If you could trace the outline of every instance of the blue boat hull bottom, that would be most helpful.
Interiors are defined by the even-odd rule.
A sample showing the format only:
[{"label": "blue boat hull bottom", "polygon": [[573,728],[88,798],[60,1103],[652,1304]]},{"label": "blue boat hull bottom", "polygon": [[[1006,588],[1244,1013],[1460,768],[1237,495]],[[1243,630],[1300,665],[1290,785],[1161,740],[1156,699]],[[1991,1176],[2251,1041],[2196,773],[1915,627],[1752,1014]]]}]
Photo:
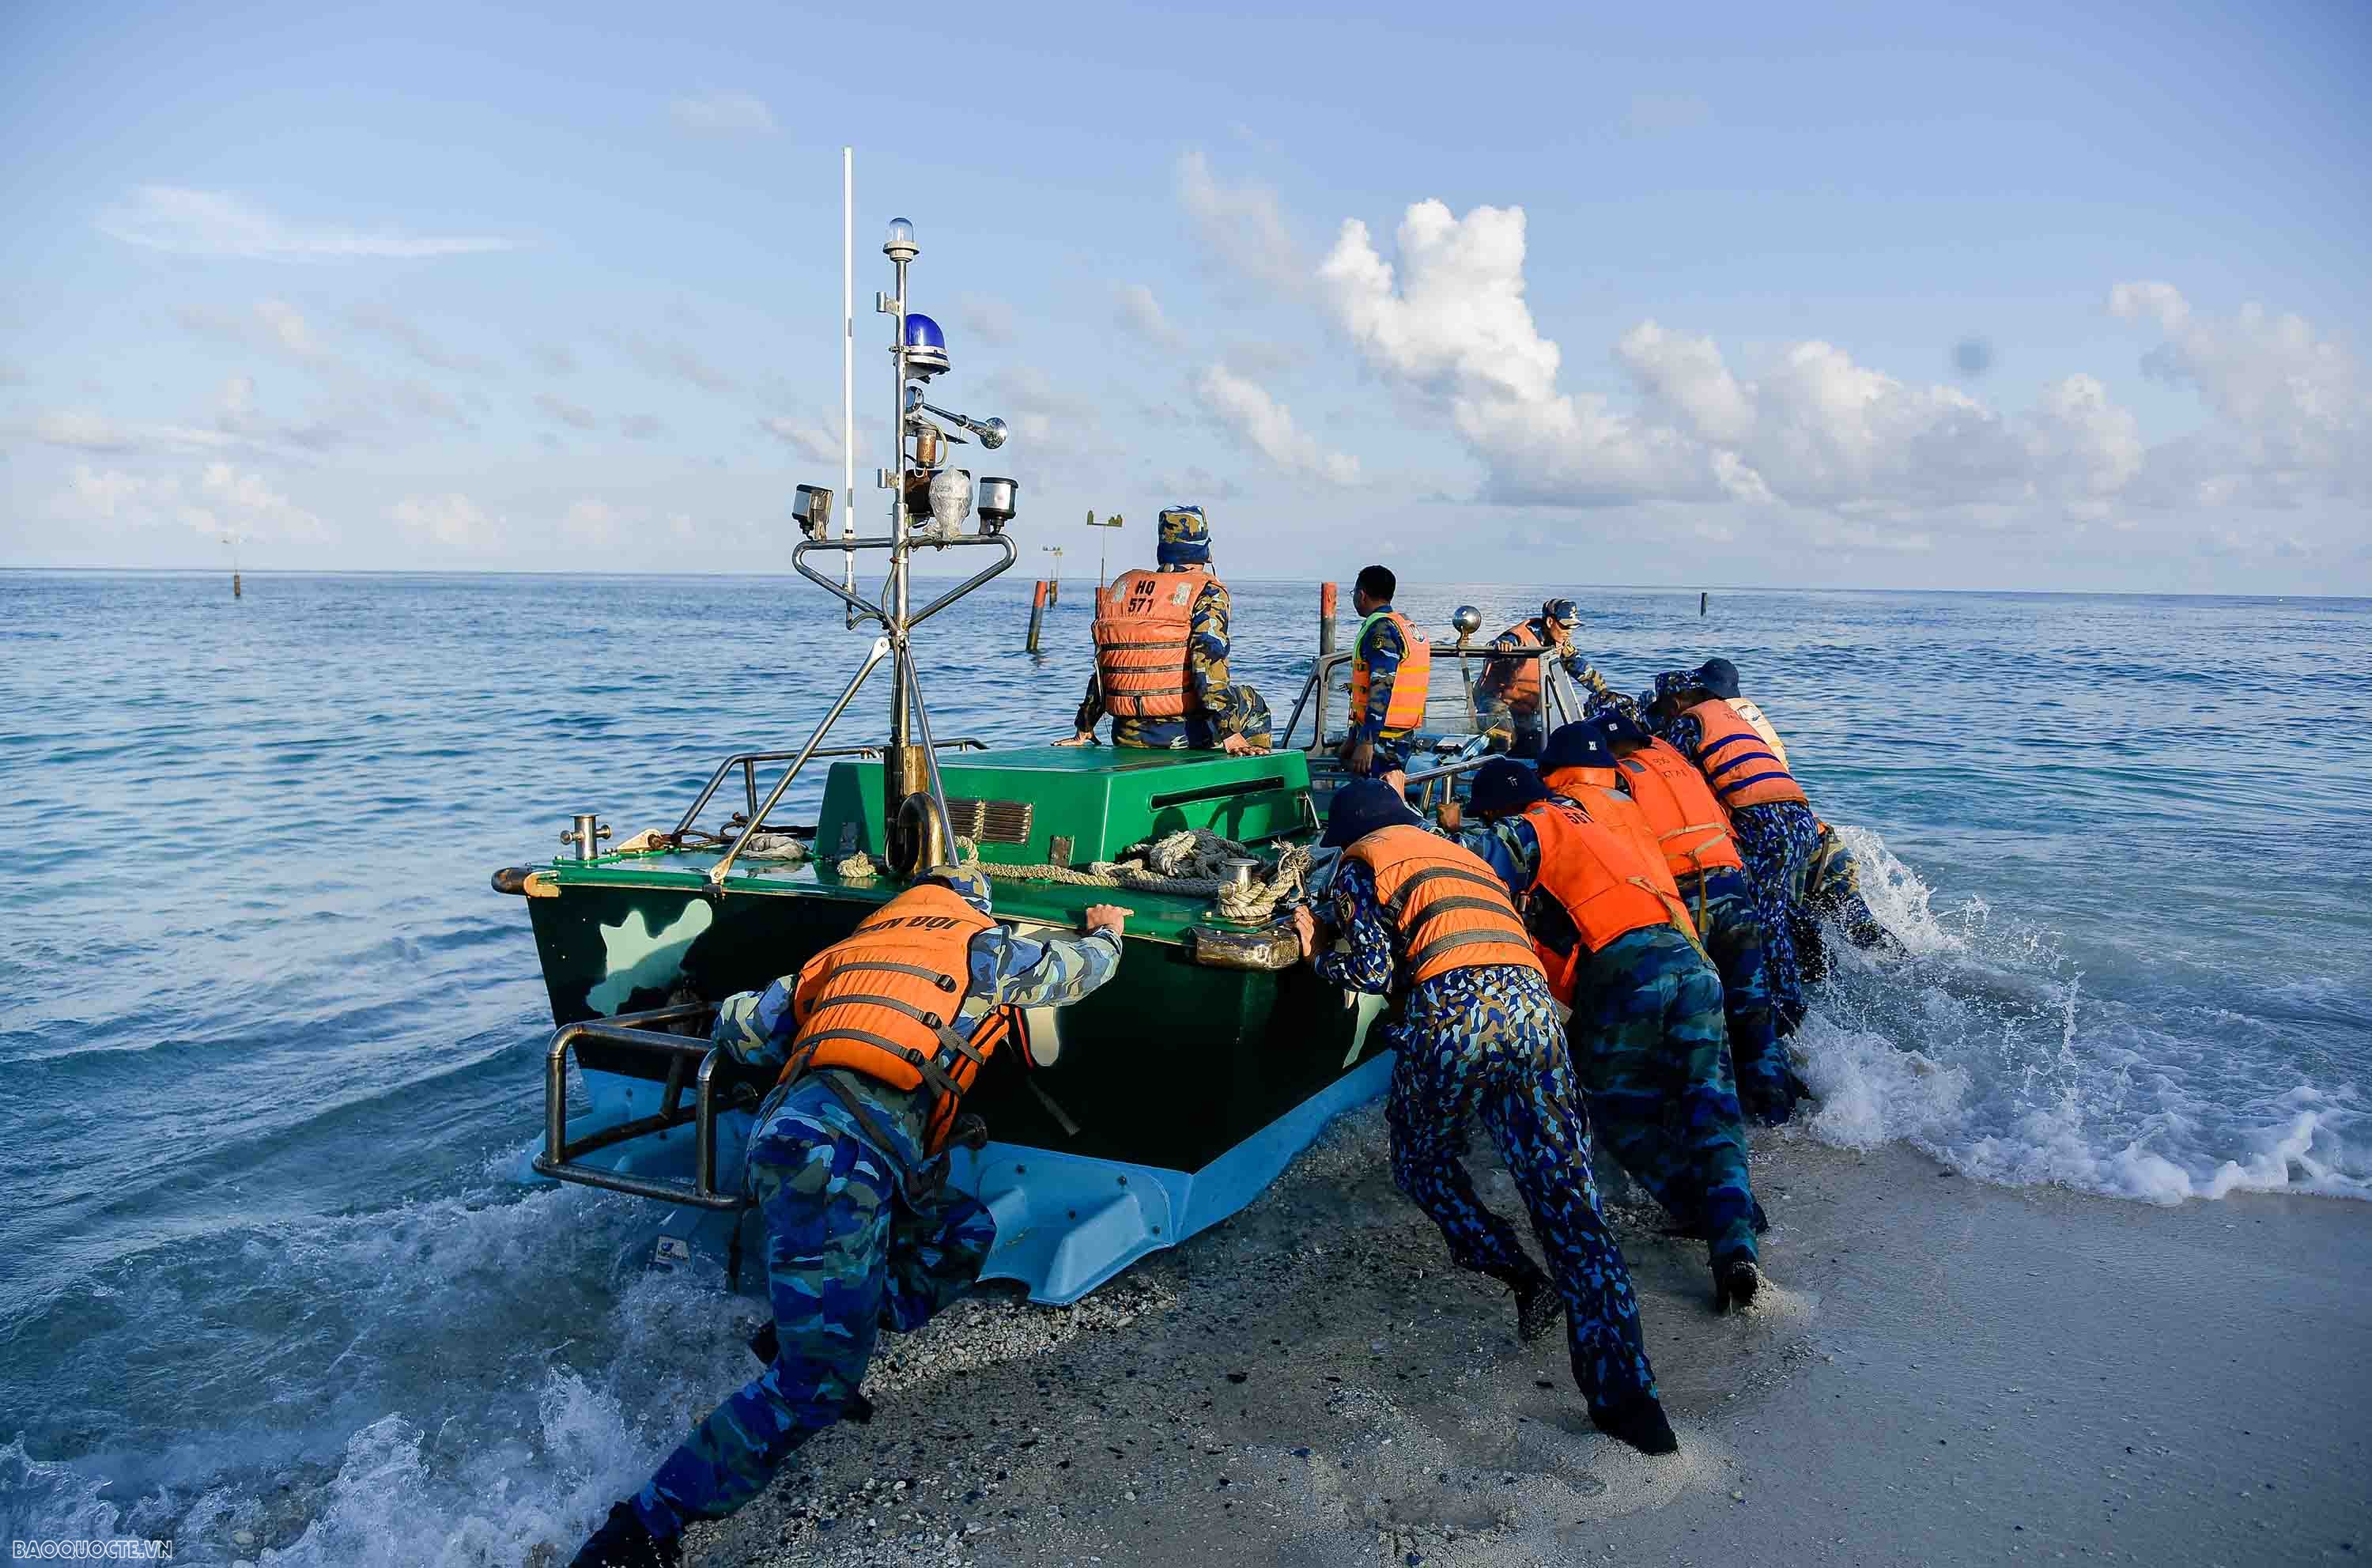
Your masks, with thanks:
[{"label": "blue boat hull bottom", "polygon": [[[1071,1305],[1153,1251],[1174,1246],[1247,1207],[1336,1117],[1379,1098],[1388,1089],[1394,1057],[1383,1050],[1193,1172],[1076,1156],[1052,1149],[992,1142],[979,1151],[957,1150],[950,1160],[950,1181],[982,1200],[997,1222],[997,1238],[981,1277],[1018,1281],[1034,1303]],[[762,1295],[762,1270],[736,1263],[760,1255],[754,1213],[709,1210],[685,1204],[660,1210],[648,1256],[651,1266],[675,1269],[697,1259],[721,1267],[744,1294]],[[581,1164],[619,1174],[687,1183],[693,1176],[694,1134],[688,1125],[579,1157]],[[612,1074],[588,1073],[583,1078],[591,1107],[567,1125],[570,1142],[656,1110],[661,1086]],[[715,1186],[722,1192],[740,1191],[751,1115],[737,1110],[717,1117]],[[525,1182],[547,1181],[528,1168],[533,1149],[522,1153],[517,1172]]]}]

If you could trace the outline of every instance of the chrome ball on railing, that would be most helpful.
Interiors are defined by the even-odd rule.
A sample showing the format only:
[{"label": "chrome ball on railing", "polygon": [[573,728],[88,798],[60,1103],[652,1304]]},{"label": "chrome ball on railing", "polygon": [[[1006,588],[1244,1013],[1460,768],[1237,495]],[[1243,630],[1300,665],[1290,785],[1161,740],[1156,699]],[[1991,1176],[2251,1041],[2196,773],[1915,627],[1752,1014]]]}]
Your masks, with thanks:
[{"label": "chrome ball on railing", "polygon": [[1479,632],[1482,624],[1482,620],[1480,610],[1472,605],[1459,605],[1452,613],[1451,623],[1456,632],[1462,636],[1471,636]]}]

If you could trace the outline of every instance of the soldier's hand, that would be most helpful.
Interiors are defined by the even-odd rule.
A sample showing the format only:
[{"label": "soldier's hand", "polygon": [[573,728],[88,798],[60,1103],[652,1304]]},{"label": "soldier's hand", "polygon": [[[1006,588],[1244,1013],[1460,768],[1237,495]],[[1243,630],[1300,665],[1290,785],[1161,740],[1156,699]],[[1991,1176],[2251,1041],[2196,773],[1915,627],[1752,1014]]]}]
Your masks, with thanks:
[{"label": "soldier's hand", "polygon": [[1087,932],[1107,931],[1117,937],[1123,934],[1128,910],[1115,905],[1099,903],[1087,907],[1084,912],[1084,920]]},{"label": "soldier's hand", "polygon": [[1439,826],[1446,830],[1457,830],[1462,824],[1462,808],[1455,798],[1445,799],[1437,810],[1436,819]]},{"label": "soldier's hand", "polygon": [[1348,771],[1357,777],[1365,778],[1370,775],[1373,767],[1375,749],[1372,741],[1362,740],[1352,745],[1344,761]]},{"label": "soldier's hand", "polygon": [[1229,734],[1222,738],[1219,749],[1227,755],[1243,755],[1250,753],[1254,749],[1250,741],[1240,734]]},{"label": "soldier's hand", "polygon": [[1308,961],[1313,958],[1319,947],[1320,923],[1314,912],[1306,906],[1296,905],[1291,913],[1302,959]]},{"label": "soldier's hand", "polygon": [[1056,741],[1052,744],[1057,747],[1065,748],[1086,747],[1095,744],[1095,737],[1091,731],[1077,731],[1071,738]]}]

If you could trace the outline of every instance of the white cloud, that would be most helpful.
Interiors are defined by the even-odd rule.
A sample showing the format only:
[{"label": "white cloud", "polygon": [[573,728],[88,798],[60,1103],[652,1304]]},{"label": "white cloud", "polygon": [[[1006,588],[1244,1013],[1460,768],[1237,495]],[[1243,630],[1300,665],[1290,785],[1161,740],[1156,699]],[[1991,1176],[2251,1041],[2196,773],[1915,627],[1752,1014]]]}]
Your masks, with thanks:
[{"label": "white cloud", "polygon": [[1316,439],[1298,428],[1288,408],[1278,402],[1259,384],[1233,374],[1221,365],[1208,366],[1196,382],[1196,393],[1206,408],[1233,432],[1288,473],[1324,480],[1336,484],[1355,484],[1360,476],[1357,458],[1323,449]]},{"label": "white cloud", "polygon": [[197,505],[183,519],[204,531],[227,530],[242,538],[320,538],[324,532],[320,520],[276,490],[257,471],[238,470],[229,463],[218,461],[206,464],[196,487]]},{"label": "white cloud", "polygon": [[289,261],[368,258],[417,259],[515,250],[515,240],[487,236],[422,236],[390,229],[364,230],[284,218],[223,192],[158,185],[138,187],[126,200],[100,214],[96,222],[99,230],[125,242],[171,253],[203,257]]},{"label": "white cloud", "polygon": [[1864,536],[1895,528],[1897,540],[1924,540],[1910,525],[1929,509],[2043,504],[2094,512],[2132,481],[2141,461],[2137,424],[2095,378],[2076,376],[2052,385],[2029,414],[2006,417],[1949,386],[1909,384],[1857,363],[1843,349],[1816,340],[1788,345],[1753,377],[1734,370],[1715,341],[1644,320],[1621,336],[1613,354],[1639,394],[1636,410],[1619,409],[1600,395],[1560,392],[1561,349],[1540,332],[1526,298],[1526,217],[1519,208],[1477,207],[1460,218],[1436,200],[1408,207],[1388,261],[1361,221],[1349,220],[1318,271],[1320,296],[1337,325],[1374,369],[1403,392],[1441,410],[1485,467],[1484,496],[1509,504],[1602,505],[1663,500],[1857,510]]},{"label": "white cloud", "polygon": [[327,347],[302,312],[283,299],[268,298],[257,301],[245,312],[196,305],[177,307],[172,314],[189,331],[235,343],[312,367],[336,367]]},{"label": "white cloud", "polygon": [[1008,345],[1017,341],[1020,335],[1019,318],[1013,305],[1002,298],[973,293],[966,293],[957,296],[955,312],[942,325],[992,345]]},{"label": "white cloud", "polygon": [[592,430],[599,424],[599,418],[592,411],[562,399],[549,392],[538,393],[532,401],[535,407],[549,418],[581,430]]},{"label": "white cloud", "polygon": [[615,346],[641,369],[652,376],[682,380],[709,391],[720,393],[736,389],[738,384],[735,377],[705,362],[685,343],[670,339],[655,339],[640,333],[618,331],[608,334]]},{"label": "white cloud", "polygon": [[57,511],[84,522],[132,528],[179,526],[207,536],[246,539],[319,539],[325,533],[320,519],[276,489],[259,472],[214,460],[202,466],[192,483],[177,473],[141,475],[76,465],[68,475],[68,489],[57,497]]},{"label": "white cloud", "polygon": [[802,457],[812,462],[837,462],[843,453],[839,423],[836,416],[829,421],[790,416],[770,415],[762,417],[757,421],[760,430],[784,442]]},{"label": "white cloud", "polygon": [[1160,349],[1175,354],[1185,346],[1186,334],[1169,319],[1159,301],[1149,286],[1139,282],[1118,285],[1114,289],[1119,321]]},{"label": "white cloud", "polygon": [[474,373],[490,368],[487,361],[480,356],[448,349],[410,318],[388,306],[366,301],[356,304],[346,312],[347,319],[356,326],[382,334],[404,347],[416,360],[438,369]]},{"label": "white cloud", "polygon": [[667,433],[666,423],[656,416],[646,414],[622,415],[618,425],[622,434],[630,439],[642,440],[655,439]]},{"label": "white cloud", "polygon": [[678,125],[696,133],[732,134],[771,134],[777,130],[776,121],[765,102],[749,92],[727,89],[714,89],[675,99],[669,110]]},{"label": "white cloud", "polygon": [[2141,360],[2144,372],[2159,380],[2193,387],[2215,416],[2210,427],[2152,450],[2144,471],[2144,487],[2153,499],[2169,504],[2292,505],[2312,499],[2362,499],[2372,491],[2372,392],[2355,356],[2296,314],[2275,314],[2252,302],[2227,319],[2199,315],[2175,286],[2159,281],[2116,284],[2108,302],[2114,316],[2155,324],[2165,339]]},{"label": "white cloud", "polygon": [[619,528],[623,520],[617,509],[599,498],[587,497],[577,500],[569,506],[562,520],[562,532],[574,542],[605,548],[617,543]]},{"label": "white cloud", "polygon": [[29,432],[33,438],[52,446],[97,454],[119,455],[197,454],[220,451],[243,445],[235,436],[222,431],[174,424],[125,424],[89,410],[63,410],[42,413],[34,420]]},{"label": "white cloud", "polygon": [[1273,190],[1254,183],[1225,184],[1214,177],[1204,154],[1191,148],[1178,160],[1177,181],[1181,203],[1206,246],[1223,261],[1247,275],[1279,287],[1299,292],[1309,284],[1308,260]]},{"label": "white cloud", "polygon": [[497,541],[498,524],[475,501],[458,492],[438,495],[408,496],[389,508],[388,517],[399,529],[419,540],[452,550],[483,550]]}]

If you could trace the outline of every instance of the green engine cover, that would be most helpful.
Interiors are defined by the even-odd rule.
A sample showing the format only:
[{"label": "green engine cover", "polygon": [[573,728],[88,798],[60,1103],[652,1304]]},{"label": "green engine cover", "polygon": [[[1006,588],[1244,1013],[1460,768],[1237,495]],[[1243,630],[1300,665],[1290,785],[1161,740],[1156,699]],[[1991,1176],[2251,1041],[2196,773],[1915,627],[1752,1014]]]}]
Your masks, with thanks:
[{"label": "green engine cover", "polygon": [[[1215,752],[1042,747],[942,756],[940,772],[957,833],[976,839],[983,861],[994,865],[1106,862],[1152,837],[1190,829],[1208,829],[1247,844],[1314,830],[1307,757],[1296,750],[1238,757]],[[861,849],[877,854],[884,844],[880,762],[843,760],[831,766],[819,819],[817,853],[829,858]],[[1067,854],[1057,857],[1056,839],[1068,840]]]}]

